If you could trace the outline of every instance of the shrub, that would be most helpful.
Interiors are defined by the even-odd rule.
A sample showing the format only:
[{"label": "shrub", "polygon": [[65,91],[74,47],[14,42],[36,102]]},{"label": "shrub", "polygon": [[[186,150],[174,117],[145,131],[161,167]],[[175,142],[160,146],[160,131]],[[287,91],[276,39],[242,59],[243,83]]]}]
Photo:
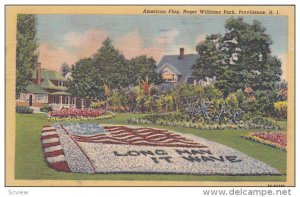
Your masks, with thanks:
[{"label": "shrub", "polygon": [[128,121],[130,123],[153,124],[169,126],[178,126],[190,128],[194,128],[210,130],[238,129],[266,129],[271,130],[275,129],[276,130],[281,129],[279,124],[275,120],[267,118],[260,116],[252,116],[247,113],[247,120],[236,122],[229,121],[225,123],[219,124],[221,123],[214,122],[206,123],[202,121],[193,120],[188,114],[182,113],[166,113],[164,114],[158,114],[146,115],[141,118],[129,118]]},{"label": "shrub", "polygon": [[106,101],[105,101],[99,100],[101,101],[93,102],[90,106],[90,107],[96,109],[100,108],[104,108],[106,104]]},{"label": "shrub", "polygon": [[29,114],[33,113],[33,109],[31,109],[27,106],[16,106],[16,112],[18,113],[25,114]]},{"label": "shrub", "polygon": [[268,118],[263,117],[258,115],[259,116],[257,116],[254,117],[250,120],[254,123],[258,125],[262,125],[264,129],[280,129],[280,126],[275,120]]},{"label": "shrub", "polygon": [[275,102],[274,104],[275,112],[275,116],[279,119],[285,119],[286,121],[287,117],[287,101],[278,101],[280,102]]},{"label": "shrub", "polygon": [[47,113],[53,111],[53,107],[49,105],[45,105],[39,109],[41,110],[39,111]]}]

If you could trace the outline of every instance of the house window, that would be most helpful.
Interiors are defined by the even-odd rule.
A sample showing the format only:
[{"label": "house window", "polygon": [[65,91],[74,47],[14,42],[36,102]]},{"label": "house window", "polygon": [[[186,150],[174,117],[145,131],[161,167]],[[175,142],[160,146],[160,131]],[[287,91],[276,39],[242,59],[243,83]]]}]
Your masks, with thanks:
[{"label": "house window", "polygon": [[36,94],[35,96],[35,100],[38,102],[42,102],[44,99],[44,95],[42,94]]},{"label": "house window", "polygon": [[20,99],[18,100],[25,101],[26,101],[26,94],[22,93],[20,95]]},{"label": "house window", "polygon": [[177,80],[177,76],[175,74],[171,73],[164,73],[162,76],[163,79],[167,82],[176,82]]},{"label": "house window", "polygon": [[58,80],[58,86],[60,86],[64,87],[65,86],[64,81],[62,81]]}]

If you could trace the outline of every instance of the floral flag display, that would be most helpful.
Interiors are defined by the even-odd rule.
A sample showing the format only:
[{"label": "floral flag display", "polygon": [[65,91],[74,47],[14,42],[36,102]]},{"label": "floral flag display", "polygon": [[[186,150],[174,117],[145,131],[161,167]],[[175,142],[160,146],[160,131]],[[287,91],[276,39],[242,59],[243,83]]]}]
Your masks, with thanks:
[{"label": "floral flag display", "polygon": [[94,174],[101,173],[134,173],[157,174],[182,174],[205,175],[282,175],[278,170],[247,155],[227,146],[198,137],[186,134],[180,134],[174,131],[147,127],[113,125],[83,124],[73,123],[71,124],[61,124],[45,125],[41,132],[41,141],[45,159],[48,166],[59,171]]}]

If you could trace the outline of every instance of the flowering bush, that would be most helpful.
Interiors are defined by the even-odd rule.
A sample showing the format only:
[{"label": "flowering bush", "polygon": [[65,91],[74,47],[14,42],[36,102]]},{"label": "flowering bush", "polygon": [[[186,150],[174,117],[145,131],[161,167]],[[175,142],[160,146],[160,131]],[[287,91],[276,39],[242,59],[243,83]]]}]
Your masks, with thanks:
[{"label": "flowering bush", "polygon": [[275,102],[274,105],[275,110],[275,114],[278,119],[286,120],[287,118],[287,101],[278,101],[280,102]]},{"label": "flowering bush", "polygon": [[90,105],[91,108],[95,108],[96,109],[100,108],[104,108],[106,103],[105,101],[101,100],[100,101],[94,102]]},{"label": "flowering bush", "polygon": [[115,114],[111,112],[106,111],[101,109],[94,109],[88,108],[86,109],[65,109],[49,112],[48,115],[49,120],[66,120],[81,119],[85,120],[90,119],[100,119],[111,118],[115,116]]},{"label": "flowering bush", "polygon": [[167,126],[179,126],[183,127],[209,130],[213,130],[236,129],[273,129],[278,130],[276,129],[281,129],[279,125],[275,120],[269,119],[261,117],[258,120],[258,117],[255,117],[250,120],[246,121],[241,120],[237,122],[228,121],[224,123],[218,123],[216,122],[208,123],[203,119],[195,117],[190,116],[184,113],[166,113],[164,114],[157,114],[147,115],[141,118],[129,118],[128,121],[129,123],[152,124],[162,125]]},{"label": "flowering bush", "polygon": [[287,142],[287,135],[286,133],[278,132],[252,132],[248,134],[242,137],[244,137],[247,139],[258,142],[275,147],[279,149],[286,150]]}]

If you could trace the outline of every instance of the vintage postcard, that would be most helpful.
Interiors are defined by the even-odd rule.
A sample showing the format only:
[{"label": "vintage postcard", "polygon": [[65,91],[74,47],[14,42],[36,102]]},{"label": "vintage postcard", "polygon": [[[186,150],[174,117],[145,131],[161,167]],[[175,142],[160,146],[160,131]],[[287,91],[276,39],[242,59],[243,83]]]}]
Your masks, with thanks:
[{"label": "vintage postcard", "polygon": [[295,186],[295,114],[294,109],[295,101],[294,6],[206,6],[202,5],[176,6],[28,6],[6,5],[6,186]]}]

